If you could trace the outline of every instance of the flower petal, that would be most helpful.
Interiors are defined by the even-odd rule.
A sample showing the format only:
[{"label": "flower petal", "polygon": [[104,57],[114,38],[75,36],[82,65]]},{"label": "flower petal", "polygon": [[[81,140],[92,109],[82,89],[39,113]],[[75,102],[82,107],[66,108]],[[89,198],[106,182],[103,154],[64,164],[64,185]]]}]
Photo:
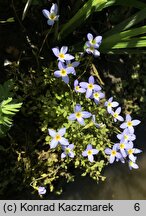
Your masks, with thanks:
[{"label": "flower petal", "polygon": [[50,136],[55,137],[56,133],[56,131],[52,129],[48,129],[48,130]]},{"label": "flower petal", "polygon": [[74,56],[69,54],[65,54],[65,60],[70,60],[74,59]]},{"label": "flower petal", "polygon": [[48,19],[47,22],[47,24],[51,26],[54,25],[54,20],[52,20]]},{"label": "flower petal", "polygon": [[114,162],[115,158],[115,156],[110,155],[109,162],[112,164]]},{"label": "flower petal", "polygon": [[62,136],[66,133],[66,128],[61,128],[58,132],[59,135]]},{"label": "flower petal", "polygon": [[91,150],[93,151],[93,155],[98,154],[99,151],[96,149]]},{"label": "flower petal", "polygon": [[61,158],[65,158],[66,157],[66,153],[64,151],[61,155]]},{"label": "flower petal", "polygon": [[61,72],[58,70],[54,72],[54,76],[57,77],[61,77]]},{"label": "flower petal", "polygon": [[88,144],[86,149],[88,150],[92,150],[92,145],[90,144]]},{"label": "flower petal", "polygon": [[52,6],[50,10],[51,13],[53,13],[57,14],[58,10],[58,8],[57,4],[52,4]]},{"label": "flower petal", "polygon": [[85,157],[87,156],[87,151],[86,150],[82,152],[82,156]]},{"label": "flower petal", "polygon": [[59,49],[56,47],[57,48],[52,48],[52,50],[55,56],[58,57],[59,53]]},{"label": "flower petal", "polygon": [[44,16],[45,16],[48,20],[50,12],[48,10],[44,9],[43,8],[42,12]]},{"label": "flower petal", "polygon": [[80,82],[79,85],[83,88],[87,88],[88,87],[88,83],[86,82]]},{"label": "flower petal", "polygon": [[75,114],[73,113],[74,114],[70,114],[68,118],[70,120],[75,120],[76,118]]},{"label": "flower petal", "polygon": [[94,159],[93,155],[88,155],[88,159],[91,163],[92,161],[93,163]]},{"label": "flower petal", "polygon": [[62,80],[67,84],[69,83],[69,77],[67,76],[62,76]]},{"label": "flower petal", "polygon": [[91,89],[87,89],[86,94],[86,98],[89,98],[92,94],[92,90]]},{"label": "flower petal", "polygon": [[80,104],[76,104],[75,108],[75,112],[80,112],[82,109]]},{"label": "flower petal", "polygon": [[77,118],[77,120],[81,125],[85,125],[84,119],[82,118]]},{"label": "flower petal", "polygon": [[88,118],[92,116],[92,114],[91,113],[86,111],[82,111],[83,118]]},{"label": "flower petal", "polygon": [[87,34],[87,38],[90,42],[90,40],[93,40],[93,35],[90,33]]},{"label": "flower petal", "polygon": [[65,54],[68,50],[68,47],[66,46],[62,46],[60,52],[61,53]]},{"label": "flower petal", "polygon": [[54,139],[53,138],[50,144],[50,149],[54,148],[58,145],[58,141]]},{"label": "flower petal", "polygon": [[110,155],[111,153],[111,149],[110,148],[106,148],[104,151],[106,155],[107,154]]},{"label": "flower petal", "polygon": [[137,120],[132,120],[132,125],[135,126],[141,123],[141,121]]},{"label": "flower petal", "polygon": [[88,80],[89,83],[94,84],[94,77],[92,76],[90,76]]},{"label": "flower petal", "polygon": [[58,141],[63,145],[69,145],[69,143],[67,139],[63,137],[60,137],[62,138]]}]

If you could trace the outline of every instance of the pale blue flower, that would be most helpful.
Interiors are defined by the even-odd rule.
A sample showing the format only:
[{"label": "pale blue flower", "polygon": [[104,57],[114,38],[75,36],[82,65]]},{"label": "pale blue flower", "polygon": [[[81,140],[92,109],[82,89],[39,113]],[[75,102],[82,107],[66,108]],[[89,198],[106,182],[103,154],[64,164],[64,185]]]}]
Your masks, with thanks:
[{"label": "pale blue flower", "polygon": [[109,160],[110,163],[112,164],[115,160],[117,157],[119,159],[123,156],[118,152],[118,148],[117,144],[114,144],[113,148],[112,149],[108,148],[105,149],[105,153],[108,155],[110,155]]},{"label": "pale blue flower", "polygon": [[107,108],[108,113],[111,113],[112,112],[112,108],[115,107],[116,107],[120,104],[117,102],[113,101],[113,97],[110,97],[108,101],[105,102],[105,105]]},{"label": "pale blue flower", "polygon": [[99,48],[100,45],[102,41],[102,36],[96,36],[94,39],[93,36],[91,33],[88,33],[87,36],[88,42],[87,40],[86,45],[87,47],[91,47],[91,46],[95,48]]},{"label": "pale blue flower", "polygon": [[74,88],[75,92],[79,92],[82,93],[86,92],[86,89],[80,87],[79,84],[78,80],[75,80],[74,83]]},{"label": "pale blue flower", "polygon": [[68,68],[61,62],[59,62],[58,65],[59,70],[55,71],[54,74],[55,77],[62,77],[62,79],[67,85],[69,83],[69,79],[68,74],[72,73],[73,69],[72,67],[68,67]]},{"label": "pale blue flower", "polygon": [[43,195],[46,194],[46,188],[44,187],[38,187],[38,191],[39,195]]},{"label": "pale blue flower", "polygon": [[101,90],[101,87],[98,85],[93,83],[95,82],[95,81],[93,76],[90,76],[88,80],[88,84],[87,82],[80,82],[80,84],[79,84],[82,88],[86,89],[86,98],[92,97],[91,96],[93,92],[93,91],[97,91]]},{"label": "pale blue flower", "polygon": [[82,152],[82,156],[84,157],[88,157],[88,160],[91,162],[95,161],[94,160],[94,156],[92,155],[98,154],[99,151],[97,149],[93,149],[91,144],[88,144],[86,150]]},{"label": "pale blue flower", "polygon": [[104,98],[105,96],[105,94],[100,91],[97,91],[93,92],[93,93],[90,98],[95,100],[94,101],[97,105],[99,103],[100,99]]},{"label": "pale blue flower", "polygon": [[58,21],[59,15],[57,15],[58,11],[58,7],[57,4],[52,4],[52,6],[50,10],[51,11],[45,10],[47,9],[42,10],[43,14],[48,20],[47,19],[47,24],[51,26],[54,25],[55,20],[56,21]]},{"label": "pale blue flower", "polygon": [[131,133],[130,132],[128,128],[126,129],[122,132],[122,133],[117,135],[117,137],[120,141],[121,142],[127,143],[129,141],[134,141],[136,138],[135,134]]},{"label": "pale blue flower", "polygon": [[112,109],[111,114],[114,118],[114,121],[117,122],[117,120],[122,121],[124,121],[124,118],[118,114],[122,113],[121,112],[121,107],[118,107],[114,112]]},{"label": "pale blue flower", "polygon": [[82,111],[81,105],[79,104],[78,103],[75,107],[74,111],[76,112],[71,114],[70,115],[68,118],[70,120],[77,120],[81,125],[85,125],[84,118],[89,118],[93,115],[91,113],[86,111]]},{"label": "pale blue flower", "polygon": [[128,165],[129,163],[129,169],[132,170],[132,168],[137,169],[140,167],[136,164],[136,159],[138,158],[135,158],[135,162],[134,162],[130,160],[129,159]]},{"label": "pale blue flower", "polygon": [[74,154],[73,150],[74,146],[75,145],[71,144],[67,146],[62,146],[62,149],[65,151],[61,154],[61,158],[65,158],[67,155],[72,158],[74,158]]},{"label": "pale blue flower", "polygon": [[73,56],[69,54],[67,54],[68,48],[67,46],[62,46],[64,47],[61,47],[60,51],[58,47],[54,48],[52,48],[52,50],[54,54],[58,59],[59,61],[64,62],[68,60],[70,60],[74,59],[74,56]]},{"label": "pale blue flower", "polygon": [[128,114],[127,113],[125,122],[120,125],[120,128],[124,129],[128,128],[130,133],[134,133],[134,127],[132,126],[135,126],[141,123],[140,122],[139,120],[132,120],[131,116]]},{"label": "pale blue flower", "polygon": [[50,144],[50,149],[54,148],[60,143],[62,145],[69,145],[69,143],[67,139],[62,136],[66,133],[66,128],[61,128],[57,133],[55,130],[49,129],[48,130],[50,136],[53,137],[53,138]]},{"label": "pale blue flower", "polygon": [[138,154],[142,152],[142,150],[135,148],[133,148],[134,144],[133,146],[133,142],[129,142],[129,143],[125,145],[127,145],[126,152],[127,150],[127,154],[129,158],[132,162],[135,162],[136,158],[134,155],[134,154]]},{"label": "pale blue flower", "polygon": [[89,54],[92,54],[96,57],[100,56],[100,53],[97,49],[97,47],[98,49],[102,41],[102,36],[98,36],[94,38],[93,39],[93,35],[90,33],[88,33],[87,36],[88,40],[85,44],[86,48],[86,52]]},{"label": "pale blue flower", "polygon": [[73,62],[72,62],[69,60],[67,61],[66,62],[67,67],[72,67],[73,69],[72,74],[75,75],[76,75],[76,73],[75,68],[79,66],[80,62],[75,61]]}]

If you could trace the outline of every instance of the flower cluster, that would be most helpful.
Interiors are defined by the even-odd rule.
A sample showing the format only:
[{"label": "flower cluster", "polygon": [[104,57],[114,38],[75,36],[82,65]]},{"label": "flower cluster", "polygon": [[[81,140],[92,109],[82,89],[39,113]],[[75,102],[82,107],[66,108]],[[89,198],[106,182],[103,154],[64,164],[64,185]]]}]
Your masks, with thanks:
[{"label": "flower cluster", "polygon": [[70,61],[74,59],[74,55],[73,57],[72,55],[67,53],[68,49],[68,47],[67,46],[63,46],[59,51],[59,48],[57,47],[52,49],[52,50],[54,54],[57,58],[59,62],[58,63],[58,69],[60,70],[55,71],[54,74],[55,77],[62,77],[62,79],[67,85],[69,82],[69,76],[67,75],[71,74],[76,75],[75,66],[76,68],[79,64],[79,62],[72,62]]},{"label": "flower cluster", "polygon": [[118,161],[120,160],[123,163],[125,163],[125,161],[128,157],[128,161],[129,167],[130,169],[134,168],[135,169],[139,168],[136,162],[137,157],[134,155],[143,152],[139,149],[135,148],[134,147],[133,141],[137,138],[136,137],[134,133],[134,126],[138,125],[141,122],[138,120],[132,120],[131,116],[128,113],[126,116],[125,121],[123,117],[119,115],[121,112],[121,107],[118,107],[114,112],[113,108],[117,107],[119,104],[118,102],[114,101],[112,96],[108,101],[105,102],[105,106],[107,107],[107,112],[113,116],[115,122],[118,121],[124,121],[120,126],[121,129],[123,129],[122,133],[118,134],[117,137],[119,140],[119,142],[114,144],[112,148],[113,149],[107,148],[106,147],[105,152],[107,155],[111,155],[109,157],[109,162],[112,164],[115,160]]}]

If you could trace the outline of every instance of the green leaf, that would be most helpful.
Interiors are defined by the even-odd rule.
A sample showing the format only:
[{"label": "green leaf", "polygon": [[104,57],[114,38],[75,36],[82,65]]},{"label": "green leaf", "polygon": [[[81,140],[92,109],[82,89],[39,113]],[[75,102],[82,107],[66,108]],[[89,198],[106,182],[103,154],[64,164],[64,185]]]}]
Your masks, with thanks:
[{"label": "green leaf", "polygon": [[76,28],[82,24],[93,12],[102,10],[104,7],[104,6],[107,2],[107,0],[88,0],[78,12],[63,26],[58,36],[58,40],[62,40],[64,38]]},{"label": "green leaf", "polygon": [[[112,49],[113,47],[117,45],[117,43],[121,42],[123,40],[131,38],[135,36],[138,36],[142,34],[146,33],[146,26],[141,26],[143,27],[137,27],[139,28],[132,29],[118,33],[108,37],[102,40],[104,41],[102,43],[100,49],[101,53],[103,51]],[[135,47],[133,43],[133,48]]]},{"label": "green leaf", "polygon": [[113,34],[126,30],[135,25],[146,18],[146,8],[145,8],[141,10],[125,20],[124,21],[117,25],[112,29],[107,32],[103,35],[104,37],[109,36],[111,36]]},{"label": "green leaf", "polygon": [[27,0],[27,2],[23,11],[22,18],[23,21],[24,19],[25,18],[29,8],[30,7],[33,0]]}]

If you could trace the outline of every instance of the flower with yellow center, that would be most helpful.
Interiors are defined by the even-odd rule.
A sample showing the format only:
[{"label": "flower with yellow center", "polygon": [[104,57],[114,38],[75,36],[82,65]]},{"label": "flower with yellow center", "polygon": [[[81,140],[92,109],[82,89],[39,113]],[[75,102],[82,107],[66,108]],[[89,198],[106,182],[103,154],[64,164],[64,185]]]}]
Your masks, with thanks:
[{"label": "flower with yellow center", "polygon": [[86,98],[90,98],[92,95],[93,91],[100,91],[101,89],[102,88],[98,85],[93,83],[95,83],[94,77],[92,76],[90,76],[88,80],[88,82],[81,82],[80,85],[82,88],[86,89]]},{"label": "flower with yellow center", "polygon": [[62,136],[65,134],[66,130],[66,128],[61,128],[58,132],[54,131],[56,130],[48,129],[49,135],[53,138],[50,144],[50,147],[51,149],[56,147],[59,143],[64,146],[69,145],[69,143],[67,139]]},{"label": "flower with yellow center", "polygon": [[128,127],[129,133],[133,134],[134,132],[134,126],[138,125],[140,122],[139,120],[132,120],[131,116],[128,114],[127,113],[125,122],[120,125],[120,128],[125,129],[127,129]]},{"label": "flower with yellow center", "polygon": [[74,146],[75,145],[71,144],[67,146],[63,146],[62,149],[65,151],[61,154],[61,158],[66,158],[64,157],[68,156],[72,158],[74,157],[74,153],[73,150]]},{"label": "flower with yellow center", "polygon": [[110,155],[109,157],[109,161],[111,164],[115,161],[116,157],[118,160],[122,158],[122,156],[118,151],[118,145],[116,144],[115,143],[112,149],[108,148],[106,148],[104,152],[106,153],[104,154]]},{"label": "flower with yellow center", "polygon": [[97,149],[93,149],[91,144],[88,144],[86,150],[82,152],[82,156],[84,157],[88,157],[88,160],[91,162],[95,161],[94,160],[94,156],[92,156],[98,154],[99,151]]},{"label": "flower with yellow center", "polygon": [[84,118],[88,118],[91,117],[91,113],[90,113],[86,111],[82,111],[82,109],[80,105],[81,104],[77,104],[75,107],[74,111],[76,112],[71,114],[70,115],[68,118],[70,120],[77,120],[81,125],[85,125]]},{"label": "flower with yellow center", "polygon": [[74,56],[71,55],[67,53],[68,49],[68,47],[66,46],[62,46],[60,50],[59,49],[58,47],[54,48],[52,48],[52,50],[54,54],[58,59],[58,60],[62,62],[69,61],[75,58],[74,57]]},{"label": "flower with yellow center", "polygon": [[47,24],[51,26],[53,26],[55,21],[58,21],[59,15],[57,15],[58,11],[58,7],[57,4],[52,4],[52,6],[50,10],[51,11],[45,10],[47,9],[42,10],[43,14],[47,19]]}]

